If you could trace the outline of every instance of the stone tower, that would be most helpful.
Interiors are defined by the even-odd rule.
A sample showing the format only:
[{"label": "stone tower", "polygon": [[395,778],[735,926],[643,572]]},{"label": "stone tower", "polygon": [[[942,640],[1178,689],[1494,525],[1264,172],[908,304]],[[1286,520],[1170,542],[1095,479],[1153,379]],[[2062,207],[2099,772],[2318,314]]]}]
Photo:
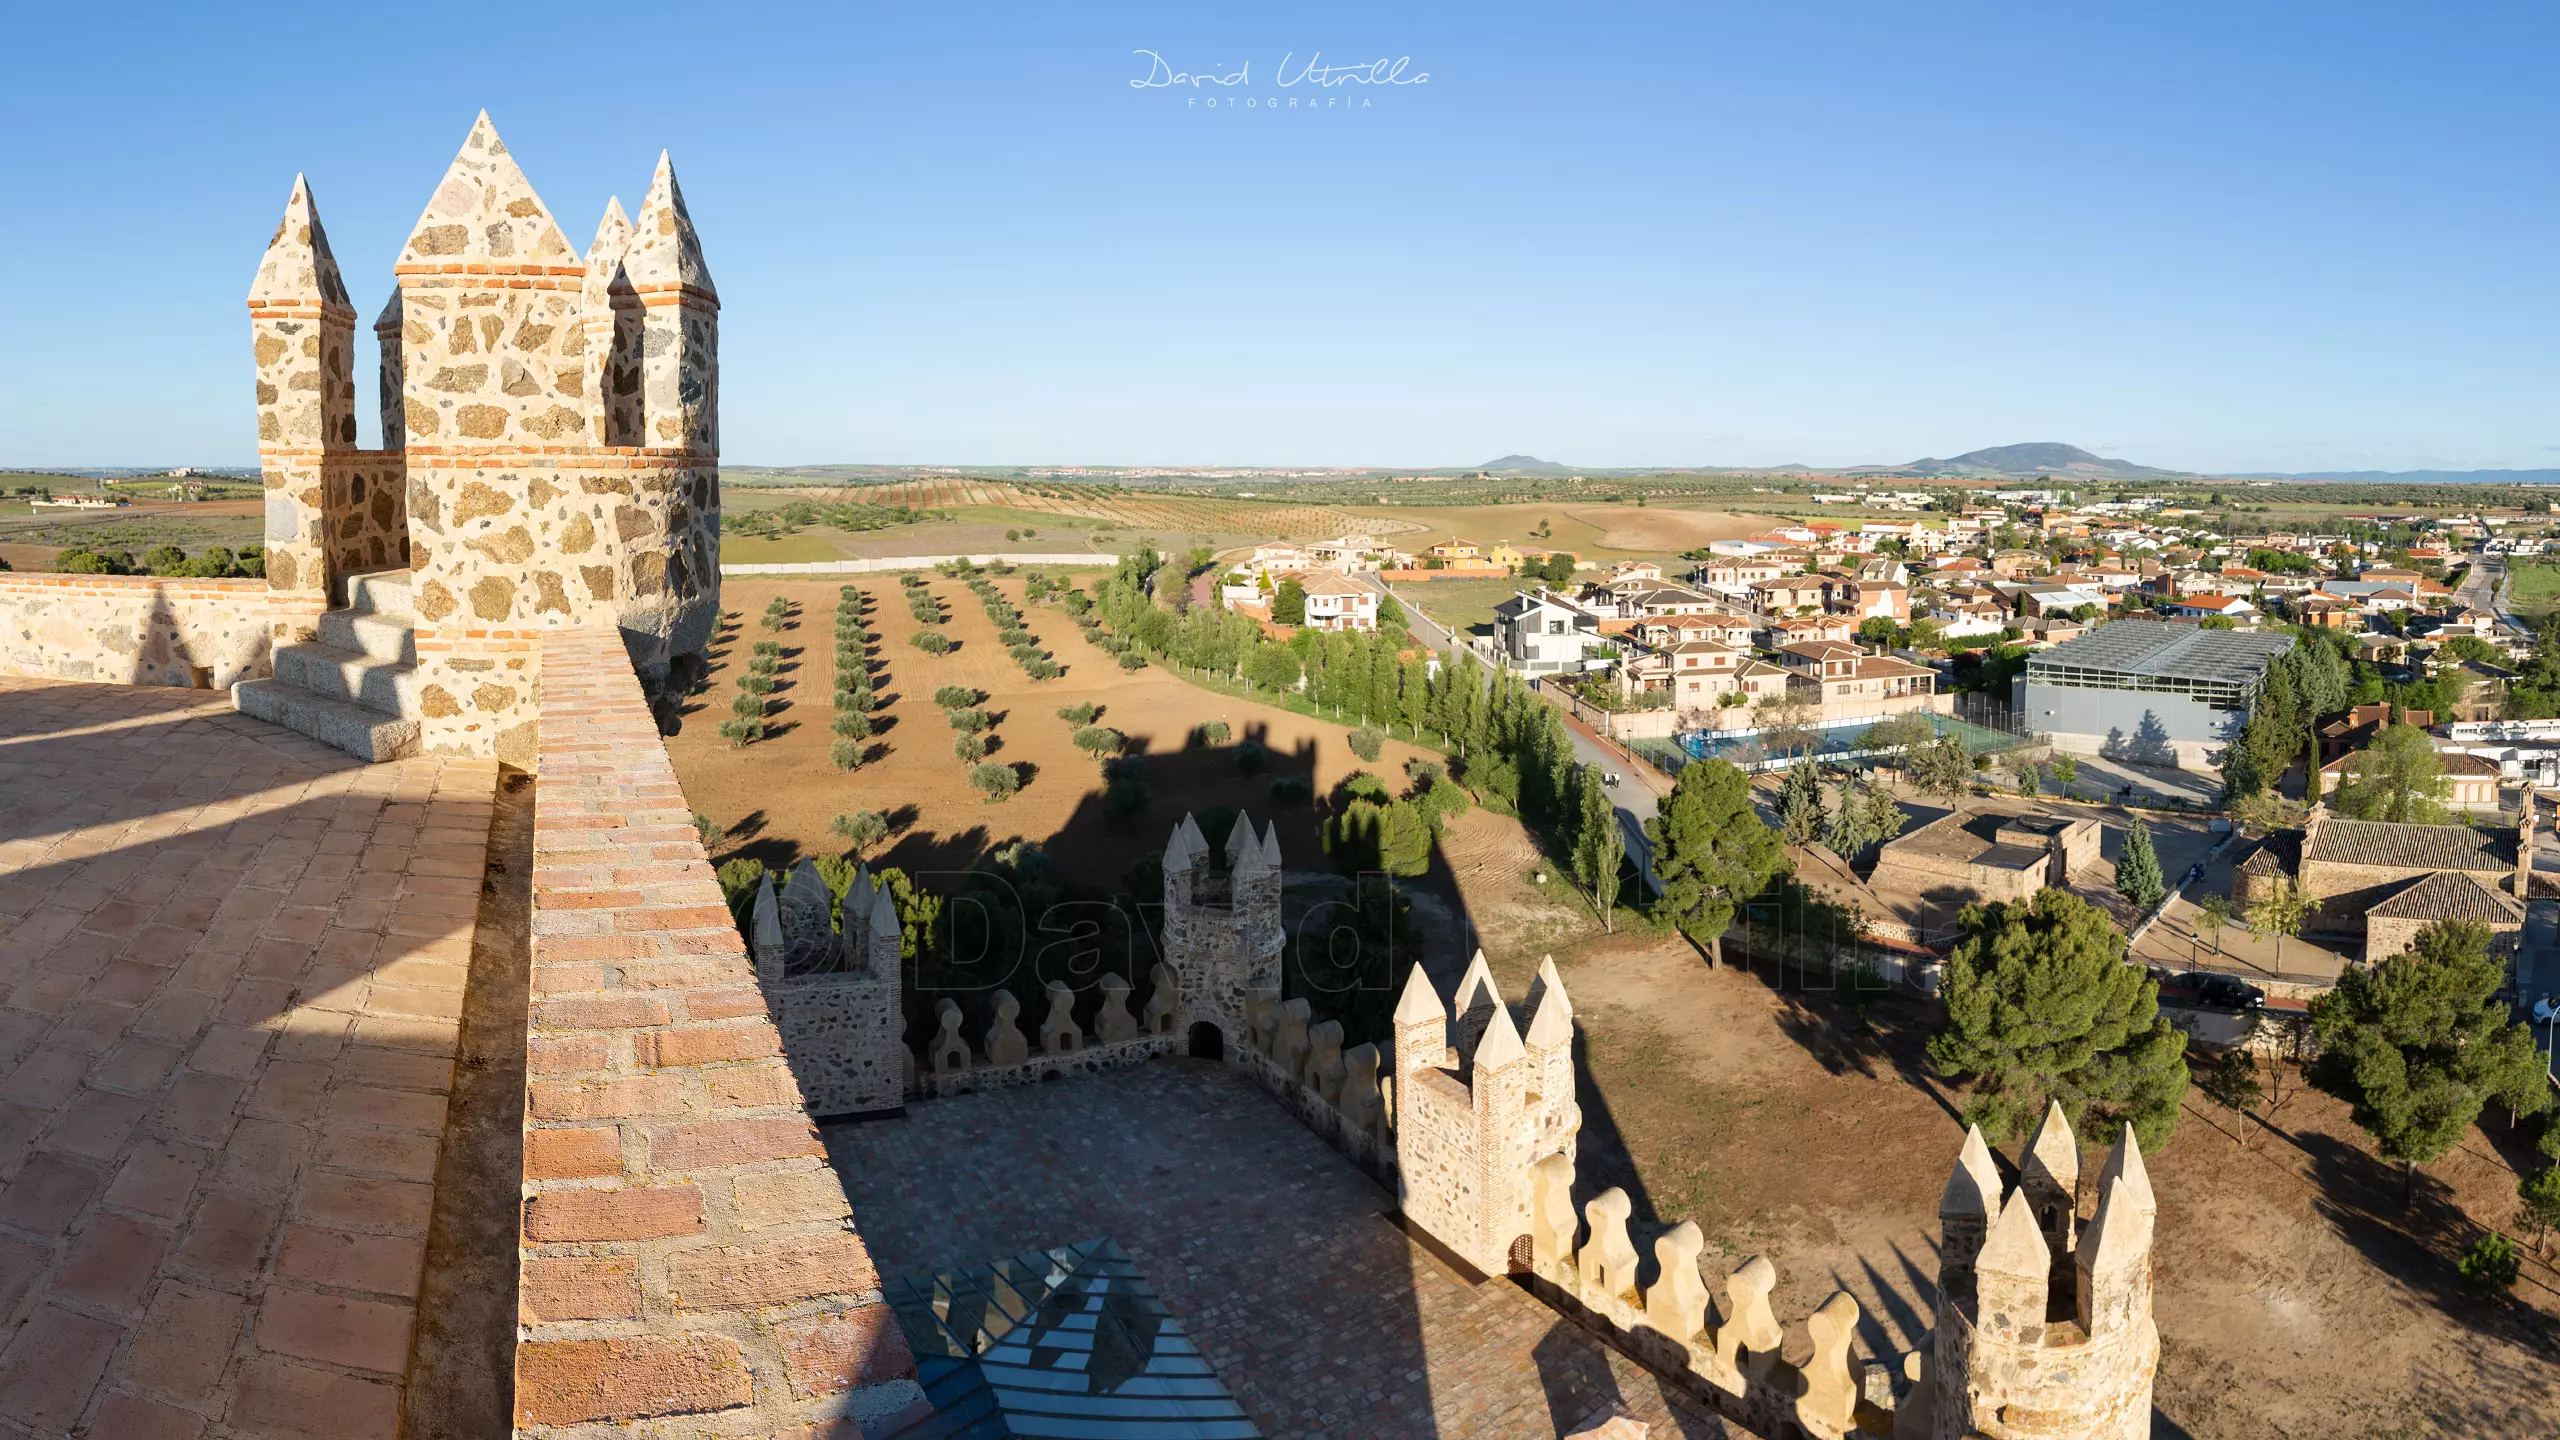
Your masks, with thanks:
[{"label": "stone tower", "polygon": [[902,930],[893,895],[859,867],[839,906],[813,861],[803,858],[777,893],[769,875],[760,882],[750,916],[750,940],[759,983],[794,1074],[813,1116],[836,1117],[892,1110],[904,1104],[909,1056],[902,1038]]},{"label": "stone tower", "polygon": [[662,153],[636,218],[609,203],[591,254],[583,260],[483,113],[432,194],[393,267],[397,289],[377,319],[384,451],[356,450],[351,350],[354,314],[306,188],[299,181],[251,292],[272,587],[339,603],[310,633],[277,636],[276,676],[236,690],[239,707],[381,760],[414,750],[495,755],[529,766],[541,632],[556,627],[614,622],[647,684],[698,666],[717,616],[717,294],[670,162]]},{"label": "stone tower", "polygon": [[1924,1435],[1946,1440],[2143,1440],[2151,1434],[2152,1394],[2160,1347],[2151,1312],[2151,1255],[2157,1206],[2132,1129],[2125,1126],[2095,1182],[2096,1207],[2092,1219],[2079,1221],[2078,1150],[2066,1119],[2050,1111],[2021,1162],[2021,1184],[2006,1193],[1978,1129],[1970,1132],[1941,1202],[1942,1251],[1938,1309],[1924,1383],[1912,1398],[1927,1414],[1900,1417],[1896,1437]]},{"label": "stone tower", "polygon": [[1580,1117],[1572,1088],[1572,1007],[1551,961],[1542,965],[1533,994],[1531,1023],[1525,1040],[1494,984],[1484,956],[1479,951],[1459,983],[1457,1012],[1445,1009],[1420,966],[1411,969],[1393,1016],[1394,1131],[1401,1208],[1406,1218],[1488,1275],[1527,1266],[1526,1244],[1534,1225],[1535,1167],[1550,1156],[1575,1157]]},{"label": "stone tower", "polygon": [[1175,1029],[1187,1035],[1201,1024],[1216,1026],[1222,1048],[1239,1044],[1247,1037],[1257,992],[1279,992],[1284,934],[1281,919],[1282,864],[1275,822],[1257,836],[1249,816],[1238,815],[1230,832],[1221,867],[1193,817],[1187,814],[1171,835],[1164,856],[1162,949],[1179,987],[1173,1014]]}]

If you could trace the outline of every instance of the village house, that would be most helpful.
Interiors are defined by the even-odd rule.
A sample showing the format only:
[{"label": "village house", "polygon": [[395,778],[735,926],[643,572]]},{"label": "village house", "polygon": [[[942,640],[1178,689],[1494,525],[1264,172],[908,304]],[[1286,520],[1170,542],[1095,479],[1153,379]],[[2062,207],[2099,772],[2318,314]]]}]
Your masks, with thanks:
[{"label": "village house", "polygon": [[1609,643],[1592,614],[1541,587],[1535,592],[1522,592],[1496,606],[1493,619],[1495,648],[1503,665],[1533,675],[1584,671],[1590,667],[1591,652]]},{"label": "village house", "polygon": [[1847,718],[1864,713],[1879,714],[1901,709],[1924,708],[1935,687],[1936,673],[1928,667],[1869,653],[1852,643],[1827,641],[1785,646],[1777,652],[1794,688],[1803,690],[1820,708],[1824,719]]},{"label": "village house", "polygon": [[1314,570],[1297,577],[1305,593],[1305,627],[1333,631],[1375,631],[1378,627],[1378,593],[1331,570]]}]

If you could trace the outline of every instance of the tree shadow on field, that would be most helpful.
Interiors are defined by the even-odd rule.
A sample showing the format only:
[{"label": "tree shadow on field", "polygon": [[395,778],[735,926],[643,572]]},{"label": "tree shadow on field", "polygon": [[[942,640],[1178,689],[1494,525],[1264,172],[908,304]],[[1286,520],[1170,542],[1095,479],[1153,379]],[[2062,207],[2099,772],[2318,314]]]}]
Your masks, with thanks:
[{"label": "tree shadow on field", "polygon": [[2372,1265],[2474,1329],[2532,1350],[2558,1354],[2547,1317],[2508,1291],[2478,1296],[2462,1288],[2455,1258],[2460,1251],[2488,1232],[2454,1200],[2450,1186],[2421,1167],[2405,1192],[2402,1166],[2381,1160],[2337,1137],[2309,1131],[2298,1136],[2298,1145],[2310,1158],[2316,1210]]}]

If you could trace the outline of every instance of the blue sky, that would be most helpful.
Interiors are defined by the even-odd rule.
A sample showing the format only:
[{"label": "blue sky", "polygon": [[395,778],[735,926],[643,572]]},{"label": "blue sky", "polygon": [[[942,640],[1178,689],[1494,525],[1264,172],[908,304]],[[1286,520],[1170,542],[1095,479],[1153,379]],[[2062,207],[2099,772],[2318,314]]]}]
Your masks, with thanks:
[{"label": "blue sky", "polygon": [[[1585,465],[1891,462],[2022,440],[2065,440],[2151,464],[2219,470],[2560,465],[2560,89],[2560,8],[2354,4],[1280,5],[918,4],[775,7],[23,7],[10,22],[19,63],[0,102],[0,265],[18,281],[0,364],[0,465],[246,463],[255,457],[244,292],[296,172],[307,172],[362,316],[381,306],[393,256],[479,108],[485,106],[552,210],[583,245],[609,193],[636,204],[659,148],[671,148],[721,292],[725,455],[735,462],[1471,464],[1514,450]],[[1332,110],[1277,82],[1319,52],[1329,65],[1406,55],[1428,84],[1335,88]],[[1249,69],[1247,85],[1136,89],[1148,49],[1184,71]]]}]

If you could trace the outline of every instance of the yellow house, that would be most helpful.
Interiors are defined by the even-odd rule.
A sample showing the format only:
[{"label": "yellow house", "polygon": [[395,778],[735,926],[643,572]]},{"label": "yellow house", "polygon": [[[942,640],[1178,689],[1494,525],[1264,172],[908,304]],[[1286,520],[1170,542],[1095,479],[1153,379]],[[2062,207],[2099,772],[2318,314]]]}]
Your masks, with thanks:
[{"label": "yellow house", "polygon": [[1473,560],[1479,557],[1478,547],[1466,542],[1455,540],[1431,546],[1429,554],[1444,561],[1454,561]]},{"label": "yellow house", "polygon": [[1498,542],[1484,549],[1483,558],[1486,562],[1502,566],[1508,569],[1517,569],[1527,558],[1519,551],[1505,542]]}]

